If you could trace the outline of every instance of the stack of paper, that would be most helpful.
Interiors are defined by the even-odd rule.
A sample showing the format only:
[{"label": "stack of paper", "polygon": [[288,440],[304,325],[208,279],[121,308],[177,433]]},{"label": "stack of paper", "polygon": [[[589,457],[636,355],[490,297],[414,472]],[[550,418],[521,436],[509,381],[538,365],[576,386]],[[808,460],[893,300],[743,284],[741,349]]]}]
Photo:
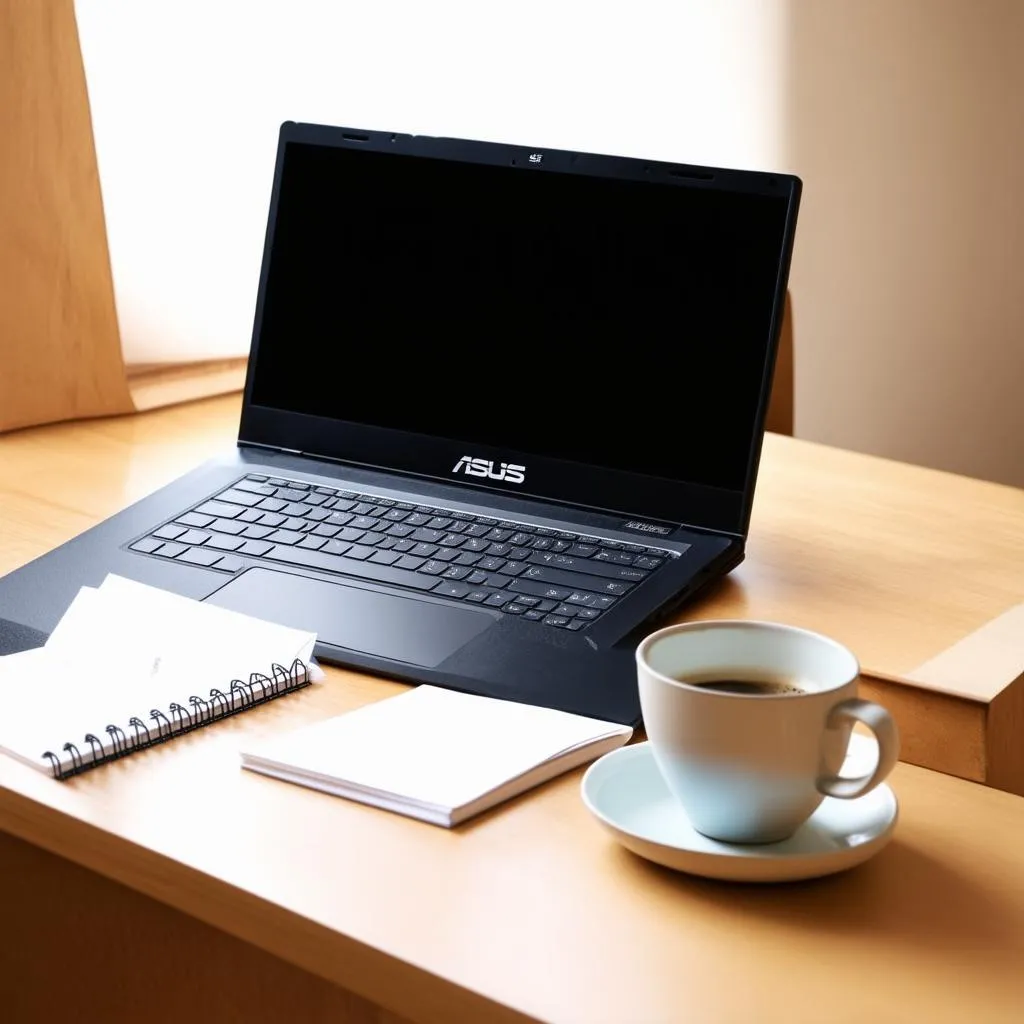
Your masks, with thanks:
[{"label": "stack of paper", "polygon": [[316,634],[277,625],[110,574],[98,588],[82,587],[43,647],[0,658],[0,750],[60,778],[157,742],[283,693],[308,680]]},{"label": "stack of paper", "polygon": [[242,754],[244,768],[447,827],[453,826],[493,806],[626,743],[632,735],[631,727],[545,708],[422,685],[414,689],[272,739]]}]

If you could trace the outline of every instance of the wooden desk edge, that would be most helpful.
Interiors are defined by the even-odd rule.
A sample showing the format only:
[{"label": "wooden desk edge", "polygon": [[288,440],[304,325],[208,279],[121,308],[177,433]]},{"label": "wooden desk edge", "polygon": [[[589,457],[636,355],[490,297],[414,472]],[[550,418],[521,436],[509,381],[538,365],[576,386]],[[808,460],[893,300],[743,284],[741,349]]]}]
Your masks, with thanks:
[{"label": "wooden desk edge", "polygon": [[0,830],[186,914],[413,1022],[469,1020],[483,1024],[524,1024],[535,1019],[375,947],[323,925],[257,895],[218,880],[198,870],[12,790],[0,786]]}]

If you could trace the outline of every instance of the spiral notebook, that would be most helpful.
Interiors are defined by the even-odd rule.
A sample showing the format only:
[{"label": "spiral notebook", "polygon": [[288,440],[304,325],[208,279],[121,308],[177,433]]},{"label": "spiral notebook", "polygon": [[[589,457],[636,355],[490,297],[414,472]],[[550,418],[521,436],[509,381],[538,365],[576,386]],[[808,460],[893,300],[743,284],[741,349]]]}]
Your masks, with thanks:
[{"label": "spiral notebook", "polygon": [[97,588],[82,587],[43,647],[0,658],[0,751],[57,778],[64,779],[163,742],[301,689],[323,674],[311,660],[316,634],[267,622],[112,575]]}]

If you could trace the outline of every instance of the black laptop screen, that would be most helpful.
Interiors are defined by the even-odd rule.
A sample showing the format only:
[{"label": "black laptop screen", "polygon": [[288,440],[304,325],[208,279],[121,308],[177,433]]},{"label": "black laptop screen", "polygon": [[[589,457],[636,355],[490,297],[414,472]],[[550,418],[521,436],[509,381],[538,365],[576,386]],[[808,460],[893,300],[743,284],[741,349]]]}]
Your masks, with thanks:
[{"label": "black laptop screen", "polygon": [[787,219],[787,197],[679,184],[538,170],[528,167],[443,160],[423,156],[289,142],[284,155],[251,391],[255,405],[444,438],[736,491],[742,490],[748,470]]}]

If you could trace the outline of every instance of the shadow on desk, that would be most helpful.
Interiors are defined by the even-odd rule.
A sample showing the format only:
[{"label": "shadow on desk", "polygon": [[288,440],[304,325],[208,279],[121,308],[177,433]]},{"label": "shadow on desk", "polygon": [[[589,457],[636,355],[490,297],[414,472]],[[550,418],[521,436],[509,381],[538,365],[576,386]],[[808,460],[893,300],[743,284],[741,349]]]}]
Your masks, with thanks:
[{"label": "shadow on desk", "polygon": [[[765,885],[722,882],[690,877],[649,862],[619,847],[612,850],[624,872],[642,871],[657,874],[673,899],[685,898],[714,906],[714,913],[741,919],[748,933],[764,925],[766,940],[777,941],[780,929],[811,932],[826,937],[847,936],[857,944],[881,935],[887,945],[949,955],[952,964],[961,963],[965,952],[980,957],[995,970],[1020,969],[1019,908],[1008,908],[995,889],[989,891],[897,837],[872,860],[849,871],[813,880]],[[893,956],[904,956],[907,949],[893,948]]]}]

